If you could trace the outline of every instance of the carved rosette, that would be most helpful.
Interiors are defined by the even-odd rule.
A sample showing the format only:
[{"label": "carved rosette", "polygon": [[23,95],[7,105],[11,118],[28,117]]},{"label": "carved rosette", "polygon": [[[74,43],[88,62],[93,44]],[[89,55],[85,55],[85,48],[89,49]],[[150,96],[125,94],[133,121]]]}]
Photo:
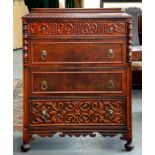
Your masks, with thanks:
[{"label": "carved rosette", "polygon": [[34,22],[29,24],[29,30],[30,35],[42,35],[46,36],[51,35],[72,35],[76,36],[83,35],[87,36],[90,35],[100,35],[98,36],[107,35],[125,35],[125,23],[121,22],[117,23],[118,22],[98,23],[94,23],[90,22],[84,23],[75,23],[70,22],[66,23],[43,22]]},{"label": "carved rosette", "polygon": [[125,117],[124,119],[125,113],[125,104],[123,100],[116,100],[118,101],[112,100],[68,100],[70,101],[62,100],[54,100],[50,101],[30,101],[30,124],[32,125],[45,124],[94,124],[114,124],[112,123],[120,124],[124,124],[125,122]]},{"label": "carved rosette", "polygon": [[128,31],[128,47],[127,45],[128,51],[128,62],[131,63],[132,61],[132,21],[130,21],[132,20],[128,21],[128,27],[127,25]]},{"label": "carved rosette", "polygon": [[28,26],[26,21],[23,21],[23,60],[24,64],[27,64],[28,62],[28,39],[27,41],[28,35]]}]

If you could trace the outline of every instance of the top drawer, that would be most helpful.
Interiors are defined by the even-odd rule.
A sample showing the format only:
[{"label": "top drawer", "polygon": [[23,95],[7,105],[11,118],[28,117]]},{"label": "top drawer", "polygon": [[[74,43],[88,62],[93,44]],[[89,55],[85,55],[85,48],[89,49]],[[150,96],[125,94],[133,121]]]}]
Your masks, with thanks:
[{"label": "top drawer", "polygon": [[126,34],[126,23],[123,21],[113,21],[93,20],[84,19],[80,20],[54,20],[47,21],[49,20],[42,21],[37,21],[29,22],[28,25],[28,36],[37,37],[57,37],[61,38],[61,36],[64,40],[64,37],[75,37],[77,36],[79,40],[81,36],[82,37],[91,37],[98,36],[96,37],[113,36],[125,36]]}]

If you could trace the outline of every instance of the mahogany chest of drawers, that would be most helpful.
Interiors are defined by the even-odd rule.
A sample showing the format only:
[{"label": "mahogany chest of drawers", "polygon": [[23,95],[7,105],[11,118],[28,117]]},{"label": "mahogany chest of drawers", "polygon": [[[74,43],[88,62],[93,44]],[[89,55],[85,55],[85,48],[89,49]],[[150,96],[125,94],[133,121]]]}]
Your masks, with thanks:
[{"label": "mahogany chest of drawers", "polygon": [[52,136],[59,132],[61,136],[69,135],[70,136],[87,136],[85,135],[95,136],[95,132],[99,133],[103,136],[114,136],[118,134],[122,134],[121,139],[128,141],[125,145],[126,150],[129,151],[133,148],[132,141],[131,88],[131,64],[132,58],[131,49],[132,27],[131,16],[122,12],[118,9],[33,9],[30,14],[23,17],[23,76],[24,102],[23,111],[24,115],[23,132],[23,144],[21,147],[24,152],[30,149],[30,140],[33,140],[32,135],[36,134],[40,136]]}]

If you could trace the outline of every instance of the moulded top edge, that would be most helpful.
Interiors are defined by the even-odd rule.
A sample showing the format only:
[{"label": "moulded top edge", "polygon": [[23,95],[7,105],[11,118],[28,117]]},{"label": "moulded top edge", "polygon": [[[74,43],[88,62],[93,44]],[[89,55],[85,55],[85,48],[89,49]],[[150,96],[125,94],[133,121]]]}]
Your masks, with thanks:
[{"label": "moulded top edge", "polygon": [[132,16],[128,14],[121,11],[121,9],[103,9],[71,9],[54,9],[48,8],[50,9],[45,9],[35,8],[37,9],[32,9],[32,11],[28,14],[23,17],[24,18],[32,19],[35,18],[35,19],[38,18],[132,18]]},{"label": "moulded top edge", "polygon": [[132,18],[131,16],[125,13],[90,13],[92,14],[88,13],[64,13],[66,14],[62,13],[38,13],[40,14],[36,13],[32,13],[34,14],[29,14],[23,17],[26,18],[30,19],[33,18],[102,18],[100,19],[105,18],[118,18],[116,19],[123,18]]},{"label": "moulded top edge", "polygon": [[96,12],[94,13],[101,12],[105,12],[103,13],[108,12],[122,12],[122,8],[32,8],[31,13],[37,13],[42,12],[46,13],[57,12],[63,13],[61,12],[70,12],[74,13],[73,12],[77,13],[81,12],[85,13],[88,12],[86,13]]}]

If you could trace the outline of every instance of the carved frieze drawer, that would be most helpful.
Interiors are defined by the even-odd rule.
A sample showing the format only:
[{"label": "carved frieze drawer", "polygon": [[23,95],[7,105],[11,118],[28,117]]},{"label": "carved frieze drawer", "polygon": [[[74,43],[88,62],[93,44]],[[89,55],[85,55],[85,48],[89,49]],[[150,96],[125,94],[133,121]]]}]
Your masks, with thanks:
[{"label": "carved frieze drawer", "polygon": [[34,64],[40,64],[44,65],[53,64],[103,64],[107,65],[112,64],[125,64],[126,59],[126,47],[125,40],[121,39],[121,40],[114,41],[116,40],[103,41],[91,42],[82,41],[84,42],[79,41],[73,42],[54,42],[46,40],[44,41],[38,41],[36,40],[31,42],[31,56],[32,60],[31,63]]},{"label": "carved frieze drawer", "polygon": [[77,20],[71,21],[67,20],[67,22],[65,21],[62,22],[62,21],[55,20],[51,21],[37,21],[29,22],[28,27],[28,35],[31,36],[43,36],[41,37],[57,36],[61,37],[62,36],[66,36],[70,37],[77,36],[125,36],[126,34],[126,23],[122,21],[122,22],[113,21],[111,22],[107,21],[95,20],[89,20],[83,19],[83,21],[79,21]]},{"label": "carved frieze drawer", "polygon": [[126,120],[125,113],[126,105],[125,100],[121,99],[53,99],[49,100],[30,100],[29,103],[29,122],[30,126],[46,126],[51,125],[49,126],[58,125],[124,125],[126,124]]},{"label": "carved frieze drawer", "polygon": [[66,93],[64,94],[83,93],[91,93],[104,94],[102,93],[108,94],[112,94],[110,93],[117,94],[124,94],[126,89],[126,84],[123,82],[126,81],[126,70],[114,70],[94,71],[58,71],[54,72],[50,71],[35,71],[35,70],[31,72],[31,89],[32,95],[40,95],[40,94],[44,95],[48,95],[56,93],[56,94],[60,94]]}]

